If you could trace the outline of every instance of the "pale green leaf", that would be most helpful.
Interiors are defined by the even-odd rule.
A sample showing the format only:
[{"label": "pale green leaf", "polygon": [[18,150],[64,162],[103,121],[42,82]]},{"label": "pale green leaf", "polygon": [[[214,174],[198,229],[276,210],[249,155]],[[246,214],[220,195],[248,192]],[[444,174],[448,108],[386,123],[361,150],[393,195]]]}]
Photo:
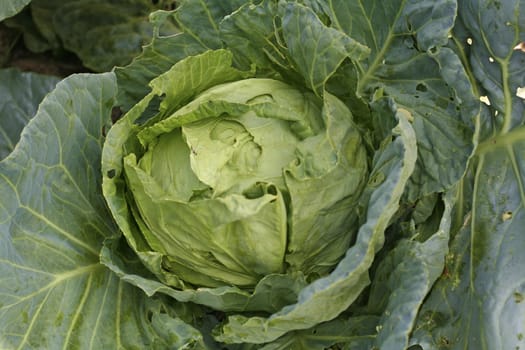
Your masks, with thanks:
[{"label": "pale green leaf", "polygon": [[[130,109],[147,94],[150,90],[148,83],[154,78],[170,69],[174,64],[183,58],[203,53],[207,49],[186,33],[181,33],[176,35],[168,37],[162,37],[154,36],[151,43],[145,46],[142,53],[135,58],[130,64],[124,67],[116,67],[115,71],[119,85],[118,101],[122,109],[126,111]],[[152,16],[152,18],[157,18],[157,16]],[[158,12],[154,15],[160,15]]]},{"label": "pale green leaf", "polygon": [[292,269],[300,271],[307,275],[321,276],[330,272],[343,256],[355,238],[360,222],[358,203],[368,177],[369,169],[366,149],[361,135],[353,121],[353,115],[341,101],[326,91],[324,95],[323,117],[326,130],[306,142],[299,145],[296,152],[298,161],[285,168],[284,176],[289,193],[290,207],[288,215],[288,252],[286,259]]},{"label": "pale green leaf", "polygon": [[159,105],[157,118],[163,119],[153,125],[141,130],[139,136],[140,142],[145,146],[158,136],[190,121],[202,119],[202,115],[196,115],[190,112],[185,113],[177,111],[200,93],[218,84],[240,80],[251,76],[251,72],[244,72],[232,67],[233,59],[231,53],[225,50],[206,51],[202,54],[189,57],[175,65],[166,72],[158,76],[150,82],[151,92],[130,111],[132,118],[137,118],[136,113],[143,113],[143,107],[147,106],[155,96],[162,96],[163,98]]},{"label": "pale green leaf", "polygon": [[355,244],[351,247],[332,273],[315,281],[300,291],[297,303],[287,306],[269,317],[249,317],[242,315],[230,316],[225,324],[215,330],[215,339],[227,343],[265,343],[273,340],[290,331],[309,328],[319,323],[333,319],[353,303],[358,296],[369,283],[368,271],[378,250],[382,247],[384,240],[384,231],[398,208],[398,203],[415,164],[417,153],[414,134],[409,122],[399,115],[400,121],[395,130],[400,135],[378,156],[371,174],[371,180],[365,190],[369,199],[366,223],[360,227]]},{"label": "pale green leaf", "polygon": [[[153,92],[135,106],[110,130],[103,154],[104,191],[116,220],[130,244],[143,262],[162,277],[162,254],[152,251],[143,239],[142,234],[133,222],[132,215],[125,193],[125,184],[121,178],[123,151],[129,152],[135,147],[138,153],[142,152],[134,135],[140,130],[134,122],[139,119],[154,95],[166,95],[160,106],[162,115],[170,116],[172,112],[206,89],[221,82],[243,79],[246,74],[231,67],[232,59],[230,52],[217,50],[183,60],[174,65],[169,71],[152,81]],[[105,251],[104,262],[126,280],[142,288],[150,295],[159,292],[167,294],[180,301],[191,301],[221,310],[274,310],[294,301],[298,290],[304,285],[302,275],[288,276],[271,274],[261,279],[252,294],[236,287],[206,288],[179,290],[164,285],[148,276],[138,276],[119,262],[118,256],[110,249]],[[148,143],[162,133],[173,129],[181,120],[176,116],[165,119],[141,131],[142,141]],[[170,285],[178,285],[177,281],[172,279]]]},{"label": "pale green leaf", "polygon": [[[115,218],[119,226],[124,233],[131,232],[128,210],[122,210],[127,208],[124,198],[124,184],[120,178],[123,166],[122,160],[125,154],[129,153],[131,149],[124,150],[124,145],[138,147],[136,136],[139,130],[135,123],[142,115],[155,96],[167,94],[159,107],[161,116],[168,116],[194,96],[212,86],[225,81],[237,80],[243,77],[244,73],[231,67],[232,59],[230,52],[218,50],[190,57],[177,63],[167,72],[159,76],[150,83],[151,93],[134,106],[121,120],[113,126],[108,134],[108,140],[105,145],[102,158],[102,173],[104,177],[104,192],[110,208],[116,213]],[[148,138],[153,139],[163,131],[163,123],[157,123],[146,132],[142,142],[149,143]],[[168,125],[164,128],[169,131],[174,128]],[[174,80],[178,84],[171,84]]]},{"label": "pale green leaf", "polygon": [[[133,197],[140,213],[134,213],[136,220],[143,219],[148,228],[141,227],[142,234],[152,250],[165,256],[162,266],[153,266],[152,270],[159,273],[172,274],[185,281],[194,285],[206,287],[214,287],[224,285],[251,286],[256,284],[258,280],[268,274],[281,272],[286,241],[286,211],[281,193],[271,194],[277,189],[272,185],[268,185],[268,189],[262,189],[261,197],[251,198],[233,194],[222,198],[183,202],[173,198],[162,190],[150,176],[142,171],[127,156],[124,161],[127,182],[132,189]],[[169,278],[163,279],[165,284],[173,285]],[[260,243],[259,238],[264,235],[265,241]],[[180,283],[174,286],[179,287]]]},{"label": "pale green leaf", "polygon": [[0,21],[2,21],[7,18],[11,17],[15,15],[19,12],[27,5],[32,1],[30,0],[12,0],[8,1],[3,1],[0,5]]}]

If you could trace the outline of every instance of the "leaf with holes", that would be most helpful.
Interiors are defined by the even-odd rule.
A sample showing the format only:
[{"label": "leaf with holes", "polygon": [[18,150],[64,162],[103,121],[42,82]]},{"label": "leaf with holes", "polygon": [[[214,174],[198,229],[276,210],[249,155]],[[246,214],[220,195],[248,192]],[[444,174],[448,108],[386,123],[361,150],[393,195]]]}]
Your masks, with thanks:
[{"label": "leaf with holes", "polygon": [[365,43],[371,48],[369,59],[355,63],[359,76],[356,93],[364,98],[381,94],[392,98],[398,107],[411,116],[418,141],[418,165],[411,181],[413,185],[408,194],[413,201],[421,195],[445,190],[459,180],[463,173],[466,162],[472,152],[475,118],[478,111],[478,102],[475,98],[465,70],[458,57],[447,48],[443,47],[448,41],[448,35],[453,26],[457,5],[453,0],[428,1],[404,0],[391,1],[386,5],[379,1],[358,1],[331,0],[321,3],[334,26],[360,42]]},{"label": "leaf with holes", "polygon": [[[39,348],[200,349],[448,349],[512,349],[525,346],[525,275],[523,271],[525,184],[525,69],[524,0],[300,0],[179,0],[78,0],[66,2],[33,0],[29,9],[8,22],[25,33],[26,44],[38,50],[68,48],[93,69],[108,69],[123,62],[132,62],[110,73],[79,75],[65,79],[36,107],[52,84],[19,92],[18,81],[7,71],[1,115],[26,115],[14,129],[8,121],[0,124],[0,144],[6,157],[0,163],[0,347],[23,349]],[[20,127],[37,111],[20,136]],[[148,43],[137,56],[139,46]]]},{"label": "leaf with holes", "polygon": [[[114,100],[115,80],[112,74],[100,75],[79,75],[59,83],[55,91],[44,99],[37,114],[24,131],[23,139],[10,156],[0,163],[0,192],[2,196],[0,211],[0,275],[2,279],[0,286],[0,344],[7,349],[46,348],[50,349],[83,348],[145,347],[154,344],[161,349],[173,331],[162,323],[174,325],[182,322],[165,312],[170,309],[160,301],[149,299],[140,291],[122,281],[99,262],[99,253],[103,239],[112,235],[117,231],[106,209],[101,195],[100,176],[101,133],[107,123]],[[200,342],[200,334],[189,325],[180,326],[179,345]]]},{"label": "leaf with holes", "polygon": [[522,13],[523,1],[494,2],[473,0],[461,2],[459,19],[461,24],[455,34],[456,46],[461,47],[462,42],[467,44],[461,52],[472,80],[477,81],[479,98],[483,101],[481,139],[467,173],[455,195],[458,203],[454,216],[451,245],[445,270],[422,308],[412,342],[429,349],[451,348],[456,349],[516,349],[525,347],[524,306],[525,280],[523,250],[525,246],[525,239],[523,235],[525,199],[525,133],[524,102],[518,91],[525,81],[525,54],[521,49],[521,44],[525,39],[525,28]]}]

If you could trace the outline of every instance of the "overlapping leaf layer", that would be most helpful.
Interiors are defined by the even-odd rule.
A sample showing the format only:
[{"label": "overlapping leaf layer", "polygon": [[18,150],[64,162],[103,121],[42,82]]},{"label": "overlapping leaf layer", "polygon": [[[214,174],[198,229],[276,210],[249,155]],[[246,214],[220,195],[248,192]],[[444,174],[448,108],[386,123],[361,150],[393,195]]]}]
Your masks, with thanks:
[{"label": "overlapping leaf layer", "polygon": [[[57,84],[57,79],[6,70],[0,71],[0,238],[0,348],[13,349],[135,349],[515,349],[525,347],[525,273],[523,268],[525,185],[525,128],[523,90],[525,86],[525,1],[453,0],[351,0],[182,1],[176,10],[148,13],[164,4],[136,1],[93,2],[92,7],[74,7],[90,1],[74,1],[51,13],[55,2],[34,1],[30,4],[37,31],[26,30],[25,39],[35,50],[64,45],[100,71],[129,60],[146,37],[152,40],[129,65],[107,73],[75,75]],[[204,270],[206,253],[191,261],[191,249],[181,252],[168,268],[165,250],[153,248],[160,243],[147,235],[153,228],[163,231],[167,225],[165,207],[154,210],[164,217],[154,222],[137,203],[135,179],[151,171],[149,162],[137,160],[160,142],[158,136],[204,116],[227,118],[242,110],[243,119],[251,107],[258,118],[278,115],[302,132],[312,125],[319,137],[298,147],[298,166],[285,168],[283,182],[265,191],[266,197],[280,215],[270,212],[271,224],[253,220],[253,232],[272,230],[276,252],[262,252],[268,273],[244,284],[230,276],[214,279]],[[277,107],[271,91],[248,101],[220,97],[213,86],[251,80],[263,82],[277,81],[311,100],[322,116],[320,126],[294,118],[291,106]],[[344,189],[346,179],[358,173],[362,180],[355,197],[347,196],[323,207],[323,217],[341,225],[352,222],[341,251],[330,255],[320,250],[333,240],[328,220],[306,218],[289,206],[296,196],[315,202],[303,180],[308,177],[315,186]],[[193,159],[202,148],[203,124],[196,123],[179,132],[200,182],[227,191],[248,181],[240,175],[233,181],[220,182]],[[107,51],[67,32],[74,28],[96,38],[109,27]],[[174,202],[171,184],[155,179],[172,197],[144,192],[152,202]],[[16,1],[0,8],[0,19],[12,16],[30,2]],[[267,141],[289,145],[291,132],[279,130]],[[112,14],[84,31],[85,19],[106,12]],[[179,210],[173,228],[197,212]],[[125,115],[112,126],[112,108],[119,106]],[[204,214],[187,225],[194,230],[205,225]],[[196,268],[208,281],[200,286],[197,278],[187,278]],[[337,221],[336,211],[344,208],[353,219]],[[341,163],[339,159],[355,159],[358,148],[364,163]],[[10,22],[15,27],[24,21],[24,13]],[[319,201],[332,201],[319,187]],[[236,246],[226,261],[250,261],[235,258]],[[219,156],[206,158],[209,163],[219,163]]]}]

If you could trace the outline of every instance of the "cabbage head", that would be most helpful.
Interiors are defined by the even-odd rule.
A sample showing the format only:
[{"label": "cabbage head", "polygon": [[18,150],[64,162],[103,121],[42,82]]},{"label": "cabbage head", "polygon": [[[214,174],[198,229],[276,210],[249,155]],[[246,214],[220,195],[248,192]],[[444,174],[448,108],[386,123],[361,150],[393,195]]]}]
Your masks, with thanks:
[{"label": "cabbage head", "polygon": [[133,216],[138,223],[143,237],[153,252],[162,253],[161,278],[174,287],[183,287],[187,284],[211,287],[226,285],[253,288],[263,276],[291,271],[320,275],[326,274],[339,260],[349,246],[357,227],[356,202],[363,188],[367,172],[367,157],[360,135],[352,122],[351,112],[335,99],[336,111],[323,111],[321,103],[313,94],[300,91],[280,81],[268,79],[245,79],[216,85],[206,90],[159,122],[144,128],[137,134],[144,147],[144,154],[130,153],[124,157],[124,172],[133,203]]},{"label": "cabbage head", "polygon": [[394,214],[415,162],[415,139],[408,120],[400,114],[397,128],[388,131],[379,152],[375,152],[371,134],[359,124],[346,103],[328,91],[316,92],[293,80],[286,80],[280,75],[264,75],[236,66],[231,50],[218,49],[184,58],[149,82],[150,91],[113,125],[107,134],[102,154],[103,194],[122,235],[108,239],[102,248],[101,261],[123,280],[140,288],[148,295],[169,296],[192,310],[191,315],[218,315],[218,320],[212,322],[214,340],[223,343],[268,343],[294,330],[307,329],[337,317],[354,301],[369,283],[368,273],[374,256],[383,243],[383,232]]},{"label": "cabbage head", "polygon": [[[251,290],[265,277],[292,274],[309,280],[328,274],[340,260],[353,241],[358,227],[358,201],[368,178],[368,159],[365,145],[349,109],[335,97],[327,94],[323,100],[313,93],[274,79],[249,77],[249,73],[238,71],[226,64],[216,67],[210,86],[185,87],[179,96],[176,80],[169,81],[178,70],[191,71],[204,60],[217,61],[231,59],[228,52],[218,50],[181,62],[158,79],[166,82],[167,90],[159,94],[153,81],[154,92],[137,105],[152,108],[156,100],[160,105],[159,112],[144,124],[134,123],[124,143],[133,145],[122,152],[124,191],[116,194],[129,204],[130,216],[137,229],[127,232],[127,240],[140,242],[139,252],[148,268],[163,283],[179,290],[227,286]],[[123,120],[147,114],[133,110]],[[242,79],[229,81],[232,74],[238,74]],[[108,142],[112,141],[113,133],[109,133]]]}]

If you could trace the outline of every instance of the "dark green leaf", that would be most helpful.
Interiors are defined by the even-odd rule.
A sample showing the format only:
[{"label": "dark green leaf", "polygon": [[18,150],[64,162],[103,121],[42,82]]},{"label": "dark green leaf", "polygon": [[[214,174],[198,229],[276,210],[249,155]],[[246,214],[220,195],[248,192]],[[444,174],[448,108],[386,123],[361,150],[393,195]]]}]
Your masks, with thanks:
[{"label": "dark green leaf", "polygon": [[[39,52],[51,49],[58,53],[64,49],[74,52],[81,59],[85,66],[95,71],[109,71],[115,66],[128,64],[140,51],[142,46],[150,41],[154,29],[147,19],[150,13],[165,6],[164,2],[157,2],[155,6],[151,0],[115,0],[111,1],[93,0],[77,0],[66,2],[54,0],[33,0],[30,6],[30,12],[24,13],[10,21],[10,25],[19,28],[24,34],[24,40],[29,49]],[[177,31],[173,24],[164,26],[163,30],[167,34],[171,34]]]},{"label": "dark green leaf", "polygon": [[407,349],[409,337],[411,333],[420,307],[434,283],[441,274],[445,264],[445,259],[448,249],[449,234],[451,222],[452,198],[446,197],[445,202],[446,208],[438,231],[433,234],[430,238],[423,242],[418,242],[416,236],[412,239],[401,239],[396,246],[380,263],[372,283],[370,295],[368,302],[368,312],[382,315],[377,327],[378,333],[374,342],[375,347],[379,349]]},{"label": "dark green leaf", "polygon": [[429,1],[397,0],[386,3],[379,1],[356,1],[330,0],[321,4],[332,22],[332,26],[345,32],[357,41],[371,47],[370,58],[356,64],[360,74],[357,89],[358,96],[373,98],[380,94],[386,94],[395,101],[397,108],[412,119],[418,142],[418,165],[412,179],[409,194],[412,201],[419,196],[448,188],[460,179],[473,148],[474,120],[478,112],[478,102],[473,95],[470,83],[458,57],[451,51],[441,47],[447,43],[449,33],[453,25],[456,11],[456,2],[452,0]]},{"label": "dark green leaf", "polygon": [[18,142],[20,134],[27,123],[34,115],[40,102],[48,92],[52,90],[59,79],[55,77],[39,75],[32,73],[23,73],[13,69],[7,69],[5,70],[0,70],[0,103],[0,160],[6,157],[14,148]]},{"label": "dark green leaf", "polygon": [[421,310],[413,342],[429,349],[517,349],[525,347],[525,306],[523,299],[525,288],[524,256],[521,252],[525,249],[525,240],[523,236],[525,199],[525,153],[524,102],[517,89],[525,83],[525,73],[523,65],[525,55],[518,44],[524,40],[523,11],[523,1],[472,1],[460,2],[461,31],[458,36],[472,46],[462,52],[472,67],[471,73],[481,84],[480,95],[486,88],[487,99],[479,96],[485,103],[480,133],[483,137],[470,164],[469,170],[457,192],[457,206],[453,220],[452,240],[445,270]]},{"label": "dark green leaf", "polygon": [[275,34],[277,23],[277,12],[278,6],[274,1],[268,0],[264,0],[258,5],[250,4],[246,4],[230,15],[225,18],[220,24],[220,30],[221,36],[225,43],[226,47],[234,53],[234,59],[237,64],[245,69],[249,69],[251,65],[255,65],[259,73],[275,74],[274,69],[285,74],[289,67],[287,62],[286,49],[279,41]]},{"label": "dark green leaf", "polygon": [[19,41],[20,35],[18,31],[5,25],[5,21],[0,24],[0,68],[4,67],[8,63],[11,58],[13,49]]},{"label": "dark green leaf", "polygon": [[522,45],[525,41],[525,13],[523,0],[497,1],[481,1],[459,1],[459,19],[468,32],[461,36],[469,47],[469,60],[473,74],[480,83],[484,91],[479,93],[488,96],[484,102],[492,106],[491,116],[500,131],[505,133],[516,126],[523,125],[524,121],[523,114],[525,110],[525,105],[522,98],[515,98],[519,88],[525,87],[525,53]]},{"label": "dark green leaf", "polygon": [[[150,19],[154,28],[154,35],[151,43],[144,47],[143,52],[129,65],[123,68],[117,68],[116,72],[119,85],[119,103],[124,110],[128,110],[149,92],[148,83],[157,76],[165,72],[175,63],[186,57],[199,54],[211,49],[218,48],[222,46],[218,32],[219,22],[241,5],[244,1],[232,1],[224,2],[208,1],[184,1],[180,7],[174,12],[158,12],[151,15]],[[160,28],[175,17],[184,32],[176,35],[168,36],[160,35]]]},{"label": "dark green leaf", "polygon": [[304,77],[306,85],[316,93],[321,94],[327,81],[340,65],[344,59],[348,58],[358,61],[366,57],[369,53],[369,48],[351,38],[341,31],[325,26],[311,9],[295,3],[288,3],[282,16],[282,26],[283,36],[287,46],[289,54],[296,70]]},{"label": "dark green leaf", "polygon": [[440,349],[445,342],[455,349],[471,348],[476,349],[514,349],[525,345],[523,322],[525,306],[522,302],[525,291],[525,275],[522,267],[525,261],[521,252],[525,247],[525,241],[521,233],[525,222],[523,211],[525,204],[524,176],[525,140],[523,128],[519,128],[506,135],[508,142],[485,147],[477,155],[476,163],[457,195],[463,205],[457,208],[454,237],[448,257],[445,271],[422,310],[414,341],[429,348]]},{"label": "dark green leaf", "polygon": [[284,336],[266,345],[259,348],[262,350],[301,350],[305,349],[312,350],[322,350],[329,349],[333,346],[334,349],[339,349],[344,347],[344,349],[370,349],[373,345],[373,341],[375,337],[377,324],[379,320],[377,316],[357,316],[348,318],[341,317],[332,321],[320,324],[310,329],[291,332]]},{"label": "dark green leaf", "polygon": [[42,34],[38,28],[32,18],[30,10],[26,10],[13,17],[6,19],[3,23],[8,27],[18,31],[23,39],[23,42],[26,48],[32,52],[37,53],[44,52],[52,48],[48,40],[44,38]]},{"label": "dark green leaf", "polygon": [[[59,35],[56,31],[53,25],[53,18],[55,13],[64,2],[59,0],[33,0],[29,8],[32,21],[43,38],[47,43],[48,49],[58,50],[61,46]],[[34,36],[32,26],[26,29],[30,29],[30,34]],[[39,44],[43,46],[43,43]]]},{"label": "dark green leaf", "polygon": [[[53,27],[65,48],[76,53],[81,59],[85,66],[96,71],[109,71],[115,66],[121,66],[129,63],[140,51],[142,46],[150,41],[153,31],[153,27],[148,21],[148,16],[155,8],[150,1],[129,0],[109,1],[77,1],[60,4],[53,14]],[[175,26],[163,26],[165,34],[171,34],[176,32]]]},{"label": "dark green leaf", "polygon": [[225,16],[230,14],[247,1],[242,0],[219,1],[207,0],[196,1],[190,0],[184,0],[174,15],[178,24],[182,30],[193,38],[203,46],[209,49],[218,49],[222,47],[222,43],[219,31],[219,23]]}]

